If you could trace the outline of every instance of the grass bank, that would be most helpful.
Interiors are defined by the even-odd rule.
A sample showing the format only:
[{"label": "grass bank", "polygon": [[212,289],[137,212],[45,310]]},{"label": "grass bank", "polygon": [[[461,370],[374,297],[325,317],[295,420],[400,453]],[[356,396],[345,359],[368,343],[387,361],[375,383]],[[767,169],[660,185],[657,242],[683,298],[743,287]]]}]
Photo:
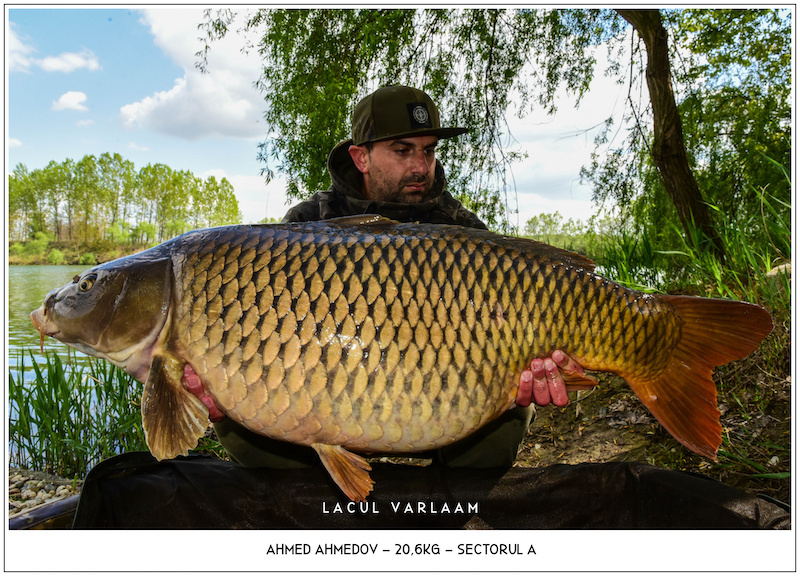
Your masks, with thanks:
[{"label": "grass bank", "polygon": [[13,265],[82,265],[91,266],[142,251],[150,246],[147,244],[115,243],[108,240],[101,240],[85,244],[78,244],[64,241],[56,242],[50,241],[44,233],[38,232],[33,240],[10,243],[8,249],[8,264]]},{"label": "grass bank", "polygon": [[584,396],[576,395],[568,408],[540,407],[522,456],[529,466],[562,462],[626,460],[641,461],[668,468],[702,473],[733,486],[791,503],[791,227],[789,207],[764,193],[761,214],[731,216],[715,209],[724,250],[724,258],[707,248],[711,244],[695,229],[688,239],[681,231],[673,230],[680,243],[670,249],[659,248],[652,239],[658,235],[645,227],[628,229],[620,225],[615,233],[596,234],[593,230],[567,236],[550,229],[546,241],[585,254],[598,263],[598,272],[629,287],[654,292],[743,300],[761,305],[773,316],[774,330],[752,355],[714,370],[723,430],[723,441],[717,464],[696,455],[672,439],[632,395],[626,383],[616,376],[601,375],[601,385]]}]

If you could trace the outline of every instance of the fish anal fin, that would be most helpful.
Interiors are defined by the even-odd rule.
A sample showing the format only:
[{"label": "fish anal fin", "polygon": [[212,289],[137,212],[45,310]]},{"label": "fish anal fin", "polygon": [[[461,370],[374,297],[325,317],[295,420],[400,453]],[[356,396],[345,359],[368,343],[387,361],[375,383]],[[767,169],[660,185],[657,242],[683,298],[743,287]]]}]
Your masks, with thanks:
[{"label": "fish anal fin", "polygon": [[574,371],[566,370],[562,368],[560,372],[566,386],[567,391],[574,391],[591,389],[598,385],[598,381],[596,378]]},{"label": "fish anal fin", "polygon": [[670,434],[685,446],[697,453],[715,461],[722,441],[720,415],[717,403],[717,390],[712,378],[713,367],[742,358],[755,350],[772,329],[772,318],[763,308],[748,303],[718,299],[676,296],[658,296],[673,305],[682,322],[680,339],[674,347],[672,355],[665,368],[655,375],[623,375],[637,395]]},{"label": "fish anal fin", "polygon": [[147,445],[152,455],[159,460],[170,459],[180,455],[187,455],[189,450],[197,446],[199,438],[203,436],[209,424],[208,410],[198,398],[185,389],[181,381],[185,362],[168,353],[153,355],[149,374],[143,390],[141,407],[143,426]]},{"label": "fish anal fin", "polygon": [[341,446],[317,443],[311,445],[319,455],[324,466],[334,481],[349,499],[358,502],[365,501],[367,496],[372,489],[374,483],[369,474],[371,468],[364,458],[347,450]]}]

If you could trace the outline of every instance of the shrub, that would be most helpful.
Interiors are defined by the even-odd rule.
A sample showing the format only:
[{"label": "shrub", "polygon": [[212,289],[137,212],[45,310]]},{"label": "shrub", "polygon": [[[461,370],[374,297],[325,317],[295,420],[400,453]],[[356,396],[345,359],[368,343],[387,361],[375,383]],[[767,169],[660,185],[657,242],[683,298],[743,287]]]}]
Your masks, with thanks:
[{"label": "shrub", "polygon": [[27,242],[24,246],[23,251],[26,255],[33,256],[44,256],[48,246],[49,240],[46,234],[42,232],[37,232],[35,235],[35,239]]},{"label": "shrub", "polygon": [[80,260],[80,265],[96,265],[96,258],[95,253],[89,252],[81,255]]},{"label": "shrub", "polygon": [[52,249],[47,256],[47,260],[48,264],[57,265],[64,264],[65,260],[65,256],[63,252],[57,249]]}]

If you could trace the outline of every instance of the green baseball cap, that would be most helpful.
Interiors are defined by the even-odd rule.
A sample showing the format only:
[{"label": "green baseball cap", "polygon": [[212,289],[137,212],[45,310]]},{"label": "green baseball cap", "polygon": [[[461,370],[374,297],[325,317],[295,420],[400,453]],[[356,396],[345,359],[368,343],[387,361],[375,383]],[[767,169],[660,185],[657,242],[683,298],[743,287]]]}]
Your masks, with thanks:
[{"label": "green baseball cap", "polygon": [[355,145],[410,136],[436,135],[440,138],[448,138],[468,132],[467,128],[441,128],[438,109],[430,97],[422,91],[411,87],[395,85],[381,88],[364,98],[356,105],[352,117],[352,138]]}]

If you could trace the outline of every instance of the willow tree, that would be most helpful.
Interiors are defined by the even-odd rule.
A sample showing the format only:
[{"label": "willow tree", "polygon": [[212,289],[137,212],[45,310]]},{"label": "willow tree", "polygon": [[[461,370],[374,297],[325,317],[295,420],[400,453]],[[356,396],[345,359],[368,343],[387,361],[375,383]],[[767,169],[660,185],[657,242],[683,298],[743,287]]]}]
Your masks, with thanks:
[{"label": "willow tree", "polygon": [[[534,110],[556,111],[556,91],[563,87],[579,104],[595,73],[598,51],[606,48],[611,64],[607,73],[615,74],[621,82],[634,82],[633,70],[643,71],[651,98],[642,109],[631,109],[630,117],[636,119],[631,154],[645,149],[661,176],[661,184],[686,229],[696,224],[720,251],[710,214],[693,172],[692,153],[687,153],[673,81],[672,62],[680,52],[668,46],[669,35],[659,10],[640,11],[515,9],[359,10],[261,10],[240,15],[230,11],[208,12],[202,26],[206,46],[198,55],[201,69],[207,70],[206,54],[215,41],[235,28],[258,39],[246,48],[259,51],[264,66],[256,83],[263,93],[270,136],[259,148],[268,179],[277,171],[287,176],[290,196],[300,197],[327,185],[326,156],[336,143],[349,135],[349,113],[358,99],[381,85],[397,83],[421,87],[440,104],[443,118],[448,124],[469,126],[470,134],[444,142],[440,152],[455,194],[494,228],[506,228],[508,211],[514,208],[513,186],[507,179],[507,167],[520,157],[507,151],[513,131],[505,122],[513,114],[523,116]],[[645,51],[624,49],[642,41]],[[641,58],[638,67],[624,58]]]}]

